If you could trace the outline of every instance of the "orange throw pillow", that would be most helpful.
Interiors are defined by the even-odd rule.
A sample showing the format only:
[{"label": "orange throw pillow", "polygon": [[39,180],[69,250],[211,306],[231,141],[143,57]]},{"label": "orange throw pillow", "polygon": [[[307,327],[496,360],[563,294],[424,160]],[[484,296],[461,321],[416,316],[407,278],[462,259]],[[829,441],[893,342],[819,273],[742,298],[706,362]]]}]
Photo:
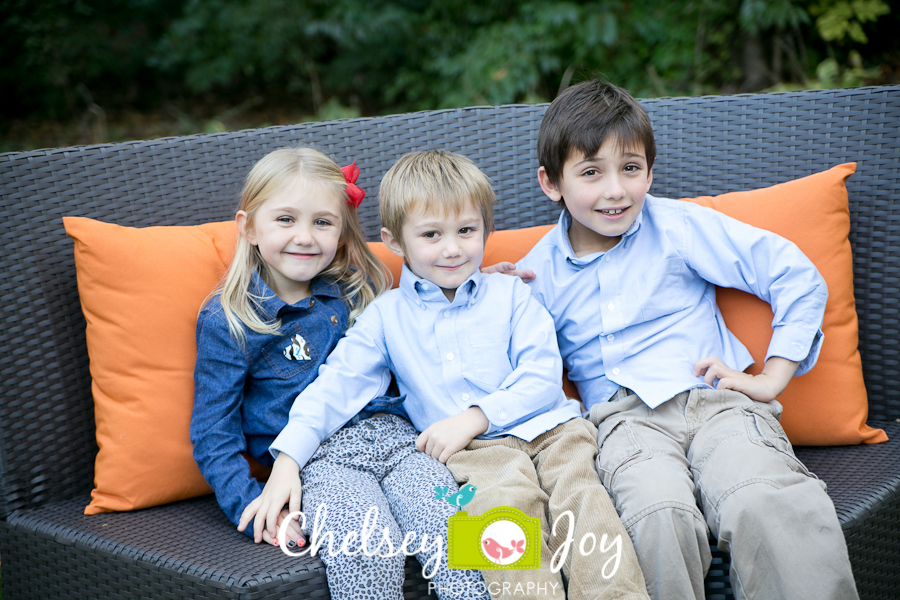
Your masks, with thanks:
[{"label": "orange throw pillow", "polygon": [[[78,287],[85,319],[99,449],[95,466],[95,488],[85,514],[143,508],[201,495],[210,491],[194,461],[188,431],[193,402],[196,317],[204,300],[222,277],[232,255],[237,232],[232,221],[189,227],[122,227],[79,217],[64,217],[66,232],[74,239]],[[868,407],[858,348],[858,329],[853,294],[851,249],[847,238],[850,224],[845,181],[855,170],[855,164],[846,164],[818,174],[763,189],[688,200],[714,208],[749,224],[773,231],[795,242],[818,267],[830,288],[823,329],[826,336],[818,363],[810,373],[794,379],[779,399],[785,407],[782,422],[792,442],[798,445],[833,445],[886,442],[885,432],[865,425]],[[758,373],[771,335],[772,312],[768,304],[743,292],[721,288],[717,297],[728,327],[743,341],[757,362],[749,371]],[[519,261],[552,225],[493,232],[486,244],[484,265]],[[369,245],[390,268],[396,287],[403,262],[379,242]],[[784,205],[803,219],[784,219]]]},{"label": "orange throw pillow", "polygon": [[99,449],[95,464],[95,488],[85,514],[140,509],[200,495],[210,492],[193,458],[188,430],[193,403],[193,369],[196,356],[195,335],[197,313],[207,296],[214,289],[231,259],[236,238],[234,221],[189,227],[152,227],[139,229],[108,224],[86,218],[64,217],[65,229],[74,240],[78,290],[87,325],[86,334],[95,407],[96,433]]},{"label": "orange throw pillow", "polygon": [[[754,191],[729,193],[717,196],[683,199],[712,208],[748,224],[774,232],[794,242],[817,267],[827,283],[829,293],[823,325],[824,341],[816,366],[806,375],[794,378],[778,399],[785,406],[781,421],[792,443],[798,445],[840,445],[883,442],[888,439],[883,430],[867,426],[868,404],[858,347],[858,324],[853,291],[853,270],[851,248],[849,240],[850,220],[846,179],[856,171],[856,163],[847,163],[817,174]],[[767,303],[753,296],[734,289],[718,289],[717,300],[728,327],[746,346],[756,362],[747,371],[755,375],[761,371],[772,332],[773,313]]]}]

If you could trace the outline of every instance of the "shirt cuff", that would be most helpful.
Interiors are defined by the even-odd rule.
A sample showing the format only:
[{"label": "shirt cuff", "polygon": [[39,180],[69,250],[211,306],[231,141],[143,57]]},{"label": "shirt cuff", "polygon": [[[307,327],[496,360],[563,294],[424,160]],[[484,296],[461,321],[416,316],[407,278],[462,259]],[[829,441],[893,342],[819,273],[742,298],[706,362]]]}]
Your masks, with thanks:
[{"label": "shirt cuff", "polygon": [[481,403],[474,403],[469,406],[478,406],[485,415],[489,422],[489,426],[487,430],[478,437],[489,437],[507,429],[514,421],[516,415],[511,415],[509,411],[503,406],[507,400],[519,400],[515,395],[505,391],[497,391],[481,399]]},{"label": "shirt cuff", "polygon": [[820,353],[824,335],[821,329],[817,329],[810,341],[808,329],[786,325],[775,328],[766,355],[766,360],[774,356],[780,357],[799,363],[794,376],[801,376],[810,371],[816,363]]},{"label": "shirt cuff", "polygon": [[317,435],[309,428],[299,423],[293,424],[289,421],[287,425],[275,439],[269,447],[270,454],[276,459],[279,453],[284,452],[294,460],[302,470],[318,448],[321,443]]},{"label": "shirt cuff", "polygon": [[[240,518],[243,513],[243,511],[250,503],[261,495],[263,490],[263,486],[259,484],[256,480],[251,478],[250,488],[256,490],[243,498],[242,497],[240,510],[235,514],[232,520],[236,527],[239,524]],[[254,537],[254,520],[251,520],[250,522],[244,530],[243,533],[253,539]]]}]

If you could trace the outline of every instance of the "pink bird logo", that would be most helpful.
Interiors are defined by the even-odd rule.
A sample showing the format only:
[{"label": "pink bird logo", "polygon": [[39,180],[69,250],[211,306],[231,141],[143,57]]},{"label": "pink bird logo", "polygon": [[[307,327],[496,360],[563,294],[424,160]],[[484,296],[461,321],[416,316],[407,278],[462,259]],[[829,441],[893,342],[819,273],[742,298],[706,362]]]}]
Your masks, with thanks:
[{"label": "pink bird logo", "polygon": [[487,538],[482,541],[484,547],[484,551],[487,556],[498,562],[507,558],[514,554],[521,555],[524,551],[525,540],[511,541],[512,548],[504,547],[492,538]]}]

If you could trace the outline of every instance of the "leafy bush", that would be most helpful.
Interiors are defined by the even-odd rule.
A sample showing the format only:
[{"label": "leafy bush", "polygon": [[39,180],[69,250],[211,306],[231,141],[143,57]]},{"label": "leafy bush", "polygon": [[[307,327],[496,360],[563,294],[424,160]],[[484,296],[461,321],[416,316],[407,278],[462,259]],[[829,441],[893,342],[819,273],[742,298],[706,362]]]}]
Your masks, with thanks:
[{"label": "leafy bush", "polygon": [[0,85],[11,92],[3,95],[4,116],[103,120],[106,111],[124,107],[185,113],[187,106],[210,106],[206,116],[193,117],[210,131],[228,127],[222,116],[253,105],[289,106],[313,118],[336,114],[373,114],[478,104],[548,101],[568,84],[600,74],[641,96],[715,93],[896,81],[900,66],[896,29],[900,21],[884,0],[612,0],[253,0],[0,0]]}]

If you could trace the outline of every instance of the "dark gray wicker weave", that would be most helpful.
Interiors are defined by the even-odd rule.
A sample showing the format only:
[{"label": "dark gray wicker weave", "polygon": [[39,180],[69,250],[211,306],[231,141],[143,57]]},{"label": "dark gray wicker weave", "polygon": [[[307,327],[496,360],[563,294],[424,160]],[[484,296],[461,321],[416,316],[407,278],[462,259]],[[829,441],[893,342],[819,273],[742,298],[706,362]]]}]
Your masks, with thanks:
[{"label": "dark gray wicker weave", "polygon": [[[84,516],[96,450],[88,363],[71,246],[62,228],[62,215],[78,215],[131,226],[194,224],[232,218],[242,177],[256,160],[275,147],[310,142],[344,162],[358,158],[363,188],[375,192],[380,176],[402,152],[443,147],[469,156],[494,179],[499,198],[498,229],[553,223],[557,212],[536,187],[534,139],[545,106],[504,106],[441,111],[136,142],[0,155],[0,234],[2,238],[0,361],[3,394],[0,403],[0,547],[4,598],[248,598],[328,597],[323,568],[318,559],[288,559],[275,550],[252,545],[229,525],[211,496],[128,514]],[[859,161],[859,170],[849,181],[860,341],[873,424],[886,428],[892,440],[880,446],[802,449],[797,453],[828,483],[846,534],[862,598],[897,598],[900,588],[900,423],[900,316],[896,302],[900,291],[900,165],[900,86],[778,94],[646,100],[661,151],[655,169],[654,193],[678,197],[758,188],[817,172],[842,162]],[[730,597],[727,557],[717,553],[707,584],[707,598]],[[378,232],[377,204],[370,198],[360,211],[370,234]],[[407,597],[427,597],[427,585],[410,567]]]}]

